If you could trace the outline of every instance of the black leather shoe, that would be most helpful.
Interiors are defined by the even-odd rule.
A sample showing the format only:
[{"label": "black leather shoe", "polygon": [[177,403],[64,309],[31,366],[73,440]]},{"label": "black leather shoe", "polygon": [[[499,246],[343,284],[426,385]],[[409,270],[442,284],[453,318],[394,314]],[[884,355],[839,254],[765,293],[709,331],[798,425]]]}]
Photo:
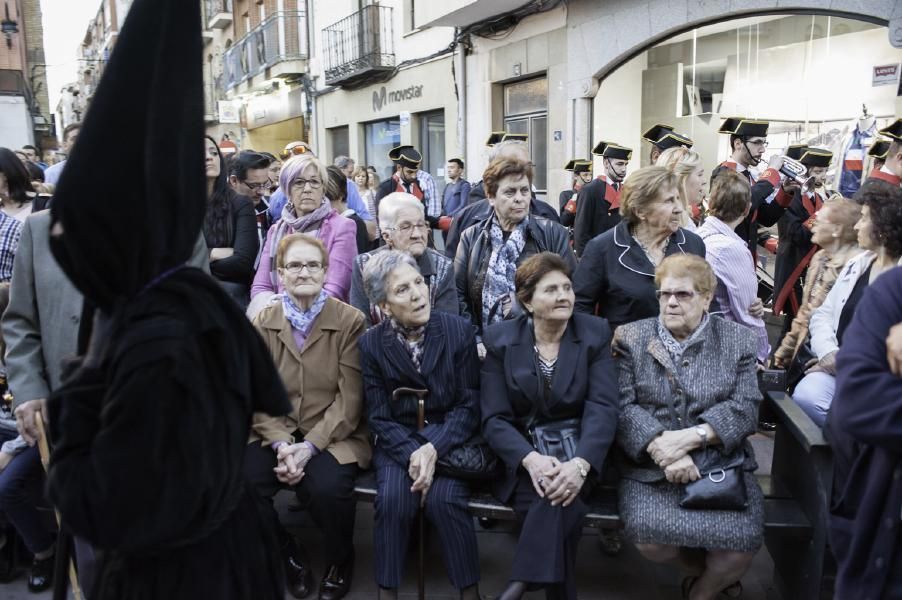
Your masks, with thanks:
[{"label": "black leather shoe", "polygon": [[289,592],[294,598],[301,599],[306,598],[312,592],[313,584],[312,572],[296,557],[292,556],[287,558],[285,562],[286,576],[286,586]]},{"label": "black leather shoe", "polygon": [[34,559],[29,575],[27,585],[30,592],[40,592],[46,590],[51,587],[53,580],[55,557],[51,556],[44,559]]},{"label": "black leather shoe", "polygon": [[775,431],[777,426],[776,423],[768,421],[763,420],[759,420],[757,426],[758,432],[770,433]]},{"label": "black leather shoe", "polygon": [[328,567],[326,574],[321,582],[319,592],[319,600],[339,600],[345,596],[350,591],[353,573],[354,561],[353,553],[350,558],[342,565],[332,565]]}]

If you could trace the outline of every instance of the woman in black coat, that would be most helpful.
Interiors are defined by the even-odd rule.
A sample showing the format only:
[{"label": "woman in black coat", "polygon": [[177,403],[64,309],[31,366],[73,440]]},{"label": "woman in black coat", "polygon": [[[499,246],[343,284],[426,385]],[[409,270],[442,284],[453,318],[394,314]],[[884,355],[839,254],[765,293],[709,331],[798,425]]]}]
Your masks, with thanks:
[{"label": "woman in black coat", "polygon": [[655,293],[654,275],[656,267],[667,256],[680,253],[705,256],[705,247],[700,237],[680,226],[682,209],[676,177],[665,167],[646,167],[630,175],[623,186],[620,213],[623,219],[617,226],[594,238],[587,245],[573,279],[577,311],[598,315],[607,319],[612,328],[637,320],[658,315],[659,309]]},{"label": "woman in black coat", "polygon": [[[484,437],[508,468],[494,491],[500,500],[510,504],[524,521],[514,559],[510,583],[500,599],[518,600],[531,584],[545,586],[547,598],[576,598],[574,566],[576,549],[581,534],[583,518],[588,509],[583,500],[584,485],[590,472],[599,473],[615,434],[619,409],[616,372],[611,352],[611,330],[603,319],[573,312],[574,299],[567,264],[556,254],[542,253],[525,260],[516,273],[517,298],[528,314],[487,328],[484,338],[487,353],[482,372],[481,399]],[[530,436],[532,429],[573,418],[579,433],[570,439],[572,445],[567,452],[542,454]]]},{"label": "woman in black coat", "polygon": [[[64,527],[103,552],[97,586],[87,594],[93,599],[283,599],[284,590],[274,525],[264,503],[244,480],[242,465],[253,412],[284,415],[291,407],[265,346],[244,315],[209,275],[186,265],[204,220],[204,183],[200,141],[203,135],[200,7],[177,0],[135,0],[79,136],[79,151],[71,156],[52,205],[50,247],[56,261],[98,316],[82,321],[91,337],[48,402],[53,449],[48,476],[48,495],[61,516]],[[119,143],[124,130],[139,140],[133,152],[98,162],[96,154]],[[178,136],[163,135],[161,122]]]}]

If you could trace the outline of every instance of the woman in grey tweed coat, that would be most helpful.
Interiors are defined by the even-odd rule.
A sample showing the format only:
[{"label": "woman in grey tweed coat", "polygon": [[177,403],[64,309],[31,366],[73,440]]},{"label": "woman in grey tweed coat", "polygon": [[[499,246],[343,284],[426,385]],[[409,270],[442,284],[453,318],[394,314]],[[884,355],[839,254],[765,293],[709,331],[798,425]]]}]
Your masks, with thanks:
[{"label": "woman in grey tweed coat", "polygon": [[[746,327],[706,314],[717,281],[705,260],[691,255],[675,255],[664,260],[657,270],[655,279],[659,294],[660,316],[621,326],[616,333],[613,350],[619,361],[621,409],[617,440],[624,453],[619,505],[627,536],[647,559],[678,564],[699,575],[683,581],[683,596],[695,600],[714,598],[722,591],[734,596],[742,589],[738,583],[763,541],[763,495],[752,472],[757,468],[747,436],[755,432],[759,399],[756,375],[756,337]],[[744,447],[746,459],[743,466],[749,506],[743,511],[686,509],[679,506],[683,485],[701,477],[690,453],[706,444],[719,446],[725,454]]]}]

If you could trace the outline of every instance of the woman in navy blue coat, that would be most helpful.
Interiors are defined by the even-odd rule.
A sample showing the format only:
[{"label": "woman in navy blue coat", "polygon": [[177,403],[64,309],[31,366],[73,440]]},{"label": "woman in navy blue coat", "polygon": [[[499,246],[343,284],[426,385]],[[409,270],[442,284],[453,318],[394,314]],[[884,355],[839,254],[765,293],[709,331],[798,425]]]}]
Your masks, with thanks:
[{"label": "woman in navy blue coat", "polygon": [[[477,433],[479,422],[479,368],[474,327],[463,318],[430,310],[429,290],[412,257],[396,250],[373,254],[363,271],[364,288],[371,303],[378,306],[387,318],[364,334],[359,342],[369,427],[375,439],[373,461],[378,482],[375,509],[376,578],[381,598],[396,598],[403,573],[410,528],[421,507],[437,532],[441,542],[449,578],[464,600],[478,600],[479,560],[473,521],[468,511],[469,488],[464,481],[435,474],[436,460]],[[425,402],[426,426],[418,432],[417,399],[403,398],[393,401],[393,391],[402,387],[430,390]]]},{"label": "woman in navy blue coat", "polygon": [[[517,300],[529,314],[488,327],[483,337],[487,352],[482,372],[481,402],[483,417],[483,435],[508,468],[494,492],[501,501],[509,503],[524,521],[513,563],[511,580],[501,600],[519,599],[530,586],[545,586],[547,598],[576,598],[574,570],[576,549],[587,509],[582,497],[589,472],[600,472],[616,430],[619,409],[616,371],[611,352],[611,329],[603,319],[573,312],[574,297],[568,267],[561,257],[547,252],[530,257],[518,268],[515,278]],[[556,457],[541,454],[529,439],[532,426],[574,418],[579,419],[580,435],[571,456]]]}]

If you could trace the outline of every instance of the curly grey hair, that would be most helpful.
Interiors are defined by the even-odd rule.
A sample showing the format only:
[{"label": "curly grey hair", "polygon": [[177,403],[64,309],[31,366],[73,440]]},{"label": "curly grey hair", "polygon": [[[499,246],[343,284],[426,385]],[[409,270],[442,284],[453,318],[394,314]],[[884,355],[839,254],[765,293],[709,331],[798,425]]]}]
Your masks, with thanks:
[{"label": "curly grey hair", "polygon": [[407,265],[419,271],[416,261],[408,254],[394,250],[383,250],[373,254],[365,266],[362,273],[365,294],[373,305],[379,305],[387,299],[388,287],[388,278],[393,271],[402,266]]}]

